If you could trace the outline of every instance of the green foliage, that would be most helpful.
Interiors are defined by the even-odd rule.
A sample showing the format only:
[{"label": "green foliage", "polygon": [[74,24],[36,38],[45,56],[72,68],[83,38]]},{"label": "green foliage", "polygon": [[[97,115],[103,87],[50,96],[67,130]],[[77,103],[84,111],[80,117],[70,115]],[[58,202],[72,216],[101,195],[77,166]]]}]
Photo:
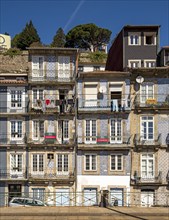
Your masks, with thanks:
[{"label": "green foliage", "polygon": [[66,37],[62,28],[59,28],[56,33],[56,34],[53,38],[53,40],[51,44],[51,47],[62,47],[62,49],[65,45]]},{"label": "green foliage", "polygon": [[100,46],[104,44],[108,44],[110,40],[111,32],[110,30],[102,28],[99,27],[94,24],[90,23],[92,24],[87,24],[79,25],[70,30],[66,36],[66,42],[65,46],[67,47],[80,48],[88,49],[92,51],[97,51]]},{"label": "green foliage", "polygon": [[97,62],[95,63],[99,62],[97,63],[101,62],[104,62],[106,60],[107,56],[107,54],[103,52],[99,51],[95,51],[97,52],[89,53],[88,58],[89,56],[89,59],[93,62]]},{"label": "green foliage", "polygon": [[5,53],[2,54],[5,55],[9,55],[11,57],[18,55],[21,55],[22,53],[20,49],[16,48],[12,48],[8,49]]},{"label": "green foliage", "polygon": [[37,31],[33,25],[32,21],[28,22],[22,32],[16,35],[15,36],[12,41],[12,47],[16,47],[22,50],[24,50],[28,47],[34,42],[40,42],[40,38],[37,32]]}]

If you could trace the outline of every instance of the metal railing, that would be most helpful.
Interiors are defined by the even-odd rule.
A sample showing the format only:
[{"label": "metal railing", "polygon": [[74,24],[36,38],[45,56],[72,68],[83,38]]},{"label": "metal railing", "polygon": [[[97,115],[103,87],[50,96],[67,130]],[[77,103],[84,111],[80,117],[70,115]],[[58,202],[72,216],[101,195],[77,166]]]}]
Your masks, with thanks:
[{"label": "metal railing", "polygon": [[0,168],[0,180],[4,180],[11,179],[16,180],[27,179],[27,169],[25,169],[21,167],[14,167],[10,169]]},{"label": "metal railing", "polygon": [[82,100],[78,99],[78,109],[81,110],[108,110],[112,112],[116,112],[129,111],[131,108],[131,100],[129,99],[111,99],[107,98],[105,99],[100,100],[98,99],[89,99],[91,100],[83,99]]},{"label": "metal railing", "polygon": [[136,95],[134,102],[135,107],[153,108],[169,108],[169,94],[152,94],[151,98],[149,94],[145,94],[143,95],[137,94],[139,95]]},{"label": "metal railing", "polygon": [[16,114],[24,113],[28,112],[28,108],[29,102],[27,101],[22,101],[20,102],[16,100],[17,101],[1,101],[0,104],[0,113],[13,113],[11,114],[18,113]]},{"label": "metal railing", "polygon": [[131,141],[131,135],[126,135],[122,136],[118,135],[120,136],[78,136],[78,144],[88,144],[105,145],[111,145],[116,144],[117,146],[117,144],[121,145],[119,144],[129,145]]},{"label": "metal railing", "polygon": [[38,199],[50,206],[92,206],[109,207],[113,206],[134,207],[145,207],[158,206],[169,207],[169,192],[160,192],[160,193],[153,191],[137,192],[139,193],[131,192],[115,192],[106,190],[97,192],[86,192],[85,190],[81,192],[76,191],[71,193],[69,190],[65,191],[56,191],[58,190],[46,192],[47,188],[44,188],[40,193],[35,192],[18,192],[0,193],[0,206],[8,206],[9,202],[12,197],[16,197],[31,198]]},{"label": "metal railing", "polygon": [[152,172],[151,176],[150,174],[139,176],[137,171],[135,171],[134,174],[134,178],[133,180],[135,184],[145,184],[150,183],[148,184],[152,183],[151,184],[155,183],[153,184],[158,184],[162,183],[162,171],[159,171],[157,177],[154,172],[153,174]]},{"label": "metal railing", "polygon": [[28,80],[30,82],[43,82],[41,83],[48,82],[70,82],[74,80],[75,72],[76,71],[70,70],[48,70],[42,69],[44,70],[33,70],[31,71],[33,72],[29,73]]},{"label": "metal railing", "polygon": [[145,145],[149,146],[148,145],[156,146],[154,145],[161,145],[162,142],[161,133],[160,134],[158,133],[151,133],[147,134],[139,135],[141,134],[135,134],[134,139],[134,143],[136,146],[140,145],[144,146]]},{"label": "metal railing", "polygon": [[26,133],[20,133],[22,134],[15,132],[17,133],[1,133],[0,136],[0,144],[3,145],[5,144],[10,145],[19,145],[26,144],[27,142],[27,137]]}]

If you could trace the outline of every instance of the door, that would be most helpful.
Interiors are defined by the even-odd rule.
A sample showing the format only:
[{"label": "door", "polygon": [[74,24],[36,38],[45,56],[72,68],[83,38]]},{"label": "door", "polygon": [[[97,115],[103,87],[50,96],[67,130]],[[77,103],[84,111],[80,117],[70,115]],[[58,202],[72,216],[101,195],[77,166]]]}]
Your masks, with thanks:
[{"label": "door", "polygon": [[111,119],[110,134],[111,134],[110,141],[112,143],[122,143],[122,120],[120,119]]},{"label": "door", "polygon": [[94,107],[97,107],[97,85],[85,85],[85,95],[84,106],[87,107],[92,107],[90,108]]},{"label": "door", "polygon": [[10,177],[13,178],[22,178],[23,176],[22,160],[22,154],[10,154]]},{"label": "door", "polygon": [[112,189],[114,188],[110,189],[110,204],[113,206],[123,206],[124,202],[122,201],[124,200],[123,197],[123,189]]},{"label": "door", "polygon": [[154,205],[154,191],[153,190],[151,191],[146,191],[142,190],[141,193],[141,206],[144,207],[152,207],[150,206]]},{"label": "door", "polygon": [[70,200],[69,196],[70,197],[69,193],[69,189],[67,188],[62,188],[60,189],[56,189],[56,206],[69,206],[70,204]]},{"label": "door", "polygon": [[68,81],[70,78],[70,57],[68,56],[58,56],[58,77],[59,81]]},{"label": "door", "polygon": [[97,197],[97,189],[95,188],[86,188],[84,189],[84,193],[83,202],[84,206],[91,206],[96,205],[98,204]]},{"label": "door", "polygon": [[21,197],[21,193],[22,195],[21,190],[21,184],[9,184],[8,187],[9,197],[9,201],[10,201],[12,197]]}]

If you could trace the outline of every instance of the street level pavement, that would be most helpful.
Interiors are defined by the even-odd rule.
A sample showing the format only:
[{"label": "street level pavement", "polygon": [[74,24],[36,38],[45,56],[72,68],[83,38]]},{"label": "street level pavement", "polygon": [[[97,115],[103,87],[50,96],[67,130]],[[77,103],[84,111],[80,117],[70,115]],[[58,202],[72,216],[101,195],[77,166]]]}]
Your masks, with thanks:
[{"label": "street level pavement", "polygon": [[169,220],[169,208],[155,207],[148,208],[130,207],[109,207],[105,208],[99,207],[0,207],[0,220]]}]

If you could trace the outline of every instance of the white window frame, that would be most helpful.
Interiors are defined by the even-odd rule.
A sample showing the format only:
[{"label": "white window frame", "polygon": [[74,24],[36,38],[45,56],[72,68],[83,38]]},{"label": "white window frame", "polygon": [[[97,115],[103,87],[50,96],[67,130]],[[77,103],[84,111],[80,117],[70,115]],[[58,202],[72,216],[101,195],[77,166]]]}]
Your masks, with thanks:
[{"label": "white window frame", "polygon": [[[147,46],[152,46],[156,45],[156,35],[155,37],[153,33],[153,35],[151,34],[150,34],[146,33],[148,34],[144,33],[144,45]],[[154,38],[153,39],[154,43],[152,44],[146,44],[146,36],[150,36]]]},{"label": "white window frame", "polygon": [[[153,136],[155,136],[154,133],[154,124],[155,126],[154,121],[154,116],[150,115],[150,116],[144,115],[146,116],[141,116],[141,124],[140,128],[141,140],[152,141],[153,141],[155,137]],[[149,122],[152,122],[153,124],[153,133],[149,133]],[[144,133],[144,129],[145,127],[143,125],[144,121],[146,124],[146,133]],[[152,135],[152,138],[149,138],[149,135]],[[152,119],[153,120],[148,119],[151,117]],[[142,119],[145,118],[147,119]]]},{"label": "white window frame", "polygon": [[[123,131],[122,133],[123,129],[123,125],[122,120],[121,118],[111,118],[110,121],[110,143],[122,143],[123,137]],[[112,129],[112,125],[111,127],[113,119],[115,122],[115,136],[113,141],[112,139],[112,135],[111,137]],[[120,125],[121,127],[120,128],[121,132],[120,136],[117,135],[118,127],[118,121],[120,121]]]},{"label": "white window frame", "polygon": [[43,188],[38,187],[40,188],[32,188],[32,192],[33,196],[31,196],[35,199],[44,200],[45,194],[45,188],[41,187]]},{"label": "white window frame", "polygon": [[[154,59],[150,60],[144,60],[144,67],[146,68],[155,68],[156,66],[156,60],[152,60]],[[146,65],[147,63],[151,64],[149,63],[155,63],[155,65],[153,66],[149,66],[147,67]]]},{"label": "white window frame", "polygon": [[[70,158],[69,160],[69,154],[67,153],[58,153],[56,158],[57,158],[56,168],[58,176],[59,175],[68,175],[69,173],[69,162]],[[61,156],[61,164],[59,165],[59,156]],[[67,158],[67,166],[65,163],[65,155]],[[60,166],[61,170],[59,170],[59,166]],[[66,171],[65,169],[66,167]]]},{"label": "white window frame", "polygon": [[[21,153],[10,153],[10,173],[11,175],[18,174],[20,175],[23,174],[23,154]],[[19,163],[20,165],[19,161],[19,157],[21,157],[21,168],[20,166],[21,170],[15,169],[13,169],[18,167],[19,169]],[[15,162],[14,162],[16,166],[12,167],[12,156],[14,161],[15,159]]]},{"label": "white window frame", "polygon": [[[140,101],[141,103],[145,103],[147,99],[152,98],[150,99],[154,99],[154,84],[152,83],[145,83],[141,85],[140,86]],[[149,94],[149,88],[147,87],[152,86],[153,92],[153,94]],[[145,88],[146,93],[144,94],[142,93],[143,89],[143,85]],[[145,101],[143,98],[145,95]]]},{"label": "white window frame", "polygon": [[[38,100],[39,100],[43,101],[44,99],[44,88],[38,88],[34,87],[33,89],[32,87],[32,107],[38,107],[37,99]],[[37,98],[35,100],[34,93],[35,89],[37,91],[36,94]],[[40,91],[42,91],[42,99],[41,99],[40,95]]]},{"label": "white window frame", "polygon": [[[10,120],[10,139],[13,140],[22,140],[23,136],[23,121],[21,120]],[[12,123],[15,122],[15,132],[13,133],[18,133],[18,127],[19,129],[18,124],[18,122],[21,122],[21,129],[22,127],[21,133],[21,137],[12,137]]]},{"label": "white window frame", "polygon": [[[31,170],[32,174],[40,174],[40,175],[44,174],[45,168],[45,154],[43,153],[32,153],[31,158]],[[37,169],[35,172],[34,169],[33,157],[35,154],[37,157],[37,166],[36,164]],[[43,170],[42,171],[39,169],[40,165],[40,155],[42,155],[43,161]]]},{"label": "white window frame", "polygon": [[[141,44],[141,38],[140,34],[136,33],[129,33],[128,38],[128,45],[131,46],[140,46]],[[138,44],[136,44],[136,40],[134,37],[133,44],[131,42],[131,36],[137,37],[136,36],[138,37]]]},{"label": "white window frame", "polygon": [[[87,171],[97,171],[97,154],[93,153],[91,154],[85,154],[84,157],[84,170]],[[86,169],[86,165],[87,159],[86,161],[86,156],[89,156],[89,169]],[[92,162],[93,158],[93,155],[95,158],[95,169],[92,168],[92,164],[93,160]]]},{"label": "white window frame", "polygon": [[131,68],[131,63],[138,63],[138,67],[132,67],[135,68],[141,68],[141,60],[137,59],[132,60],[134,59],[130,60],[128,60],[128,67]]},{"label": "white window frame", "polygon": [[[32,120],[32,139],[35,140],[43,140],[45,135],[45,121],[41,120],[39,120],[35,119],[37,120]],[[43,137],[41,137],[40,132],[41,132],[40,129],[40,123],[43,122],[43,132],[44,130],[43,134],[44,133]],[[36,133],[35,132],[34,125],[35,121],[37,124],[37,138],[35,135]]]},{"label": "white window frame", "polygon": [[[110,157],[110,170],[113,171],[123,171],[123,155],[121,154],[111,154]],[[122,157],[121,158],[121,169],[118,169],[118,156]],[[115,169],[112,169],[112,159],[113,155],[115,158]]]},{"label": "white window frame", "polygon": [[[148,153],[142,153],[141,156],[141,178],[146,179],[146,178],[151,179],[153,179],[155,176],[155,157],[154,153],[150,153],[152,152]],[[150,175],[148,174],[151,170],[149,170],[149,161],[152,160],[153,162],[153,168],[152,166],[153,170],[153,175]],[[146,170],[144,171],[143,170],[143,160],[146,160]],[[143,175],[143,172],[146,172],[147,174],[145,175]],[[146,158],[143,158],[143,155],[146,155]],[[149,155],[151,155],[154,157],[149,157]]]},{"label": "white window frame", "polygon": [[[85,143],[88,144],[93,143],[94,145],[97,141],[97,120],[95,119],[86,119],[85,122],[85,127],[84,125],[85,129],[85,133],[84,131],[85,135]],[[92,133],[93,129],[92,131],[93,128],[92,121],[95,121],[96,128],[95,126],[96,136],[94,137],[92,137]],[[89,121],[90,127],[90,132],[89,130],[90,136],[88,136],[86,135],[87,131],[86,133],[87,125],[87,121]]]},{"label": "white window frame", "polygon": [[68,141],[69,139],[69,120],[63,120],[63,140]]},{"label": "white window frame", "polygon": [[[70,61],[70,56],[58,56],[58,77],[60,80],[64,79],[62,80],[66,79],[70,79]],[[68,59],[69,61],[68,63],[66,63],[66,59]]]},{"label": "white window frame", "polygon": [[[36,78],[40,77],[38,78],[44,77],[44,56],[32,56],[32,76],[34,77],[38,77]],[[41,69],[40,63],[40,59],[42,59],[42,67]],[[37,61],[35,65],[34,60],[38,60]]]}]

